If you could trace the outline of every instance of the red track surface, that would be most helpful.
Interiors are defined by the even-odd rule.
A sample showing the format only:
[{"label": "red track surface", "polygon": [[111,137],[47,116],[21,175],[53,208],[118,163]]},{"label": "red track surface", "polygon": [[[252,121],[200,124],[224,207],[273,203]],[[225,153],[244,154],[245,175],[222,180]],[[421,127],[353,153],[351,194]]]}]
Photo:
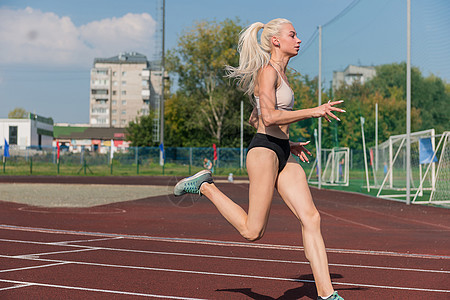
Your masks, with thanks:
[{"label": "red track surface", "polygon": [[[39,299],[84,298],[89,299],[150,297],[168,299],[200,298],[205,299],[316,299],[316,294],[311,272],[303,253],[299,224],[276,193],[266,234],[258,243],[248,243],[225,221],[207,199],[202,198],[194,205],[190,205],[191,197],[177,198],[170,196],[155,197],[91,208],[39,208],[0,201],[0,299]],[[354,194],[313,189],[312,193],[322,217],[322,229],[328,252],[331,273],[336,290],[347,299],[450,299],[450,211],[446,209],[403,204]],[[164,177],[0,177],[1,182],[105,183],[172,185],[176,178]],[[224,192],[245,208],[247,204],[248,184],[217,184]]]}]

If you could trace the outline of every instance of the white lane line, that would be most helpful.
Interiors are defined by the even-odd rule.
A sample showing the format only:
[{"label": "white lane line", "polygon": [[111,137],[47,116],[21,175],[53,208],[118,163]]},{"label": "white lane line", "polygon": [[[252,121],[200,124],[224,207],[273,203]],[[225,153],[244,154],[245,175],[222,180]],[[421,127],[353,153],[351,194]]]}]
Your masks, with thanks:
[{"label": "white lane line", "polygon": [[34,285],[32,284],[28,284],[28,283],[26,284],[18,284],[13,286],[2,288],[0,288],[0,291],[8,290],[13,289],[25,287]]},{"label": "white lane line", "polygon": [[[64,262],[72,264],[93,266],[106,267],[117,268],[132,269],[152,271],[163,272],[179,273],[203,275],[219,276],[226,277],[249,278],[255,279],[274,280],[278,281],[301,282],[313,283],[313,280],[308,280],[263,276],[244,274],[225,273],[213,272],[200,271],[188,270],[172,269],[160,268],[146,267],[132,266],[123,265],[107,264],[87,262],[70,261],[56,260],[47,260],[45,261]],[[428,289],[412,287],[403,287],[393,286],[377,285],[356,283],[344,282],[332,282],[336,285],[341,285],[366,287],[403,290],[420,291],[433,292],[450,293],[450,290],[432,289]],[[40,258],[35,260],[41,260]]]},{"label": "white lane line", "polygon": [[123,237],[114,237],[110,238],[105,238],[93,239],[77,240],[73,240],[57,242],[52,242],[46,244],[50,245],[67,245],[73,243],[91,242],[103,241],[110,240],[123,239]]},{"label": "white lane line", "polygon": [[20,255],[12,256],[16,258],[27,257],[37,257],[45,255],[62,254],[70,253],[83,252],[88,251],[99,250],[100,248],[95,247],[91,247],[87,249],[68,250],[64,251],[49,252],[43,253],[26,254],[24,255]]},{"label": "white lane line", "polygon": [[324,211],[320,209],[319,211],[320,213],[325,215],[336,219],[337,220],[341,220],[341,221],[367,228],[377,231],[380,231],[381,229],[361,223],[350,220],[340,217],[333,215],[329,213],[325,212]]},{"label": "white lane line", "polygon": [[[283,250],[294,251],[303,250],[304,248],[300,246],[281,245],[250,243],[201,239],[180,238],[158,237],[134,235],[108,233],[92,232],[52,229],[28,227],[0,224],[0,229],[24,231],[29,232],[37,232],[55,234],[67,234],[93,236],[108,237],[121,237],[127,239],[143,240],[178,243],[196,244],[217,246],[240,247],[264,249]],[[382,256],[417,258],[434,259],[450,259],[450,256],[444,255],[420,254],[385,251],[351,249],[325,248],[328,253],[351,254]]]},{"label": "white lane line", "polygon": [[10,269],[0,270],[0,273],[4,273],[8,272],[19,271],[32,269],[43,268],[55,266],[68,264],[70,263],[63,262],[59,262],[61,263],[57,263],[42,265],[34,266],[18,268]]},{"label": "white lane line", "polygon": [[[73,250],[53,252],[32,254],[9,256],[4,256],[7,257],[29,259],[40,258],[37,256],[44,255],[78,252],[94,250],[116,251],[121,252],[140,253],[144,254],[167,255],[180,256],[219,259],[238,260],[248,261],[267,262],[279,263],[298,264],[308,265],[309,262],[286,260],[280,260],[259,258],[243,257],[234,257],[215,255],[198,254],[174,252],[167,252],[144,250],[130,249],[106,247],[75,245],[62,244],[61,246],[84,248],[80,250]],[[360,265],[329,263],[329,266],[356,268],[374,269],[389,270],[406,271],[450,274],[450,271],[446,270],[418,269],[383,266]],[[37,244],[42,245],[48,245],[48,243],[29,241],[12,240],[0,239],[2,241]],[[4,257],[1,254],[0,257]]]},{"label": "white lane line", "polygon": [[0,279],[0,282],[4,282],[11,283],[31,285],[45,287],[57,288],[75,290],[87,291],[107,293],[126,295],[137,296],[151,297],[156,298],[171,299],[194,300],[202,300],[204,299],[197,298],[181,297],[175,296],[161,295],[129,292],[113,290],[98,289],[85,287],[78,287],[61,285],[49,284],[33,282],[28,282],[12,280]]}]

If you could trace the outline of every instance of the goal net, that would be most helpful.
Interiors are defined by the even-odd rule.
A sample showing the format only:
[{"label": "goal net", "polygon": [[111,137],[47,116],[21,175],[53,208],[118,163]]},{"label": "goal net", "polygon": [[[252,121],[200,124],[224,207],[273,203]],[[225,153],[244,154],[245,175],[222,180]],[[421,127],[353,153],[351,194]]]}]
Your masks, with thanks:
[{"label": "goal net", "polygon": [[[349,147],[336,147],[331,149],[322,149],[321,154],[322,167],[321,180],[321,185],[338,185],[349,186]],[[319,182],[317,164],[317,158],[313,164],[308,177],[308,182],[312,184],[318,184]]]},{"label": "goal net", "polygon": [[[450,147],[449,143],[450,137],[450,132],[448,131],[442,134],[436,149],[435,153],[433,153],[433,157],[439,157],[438,167],[436,173],[436,180],[435,185],[433,190],[432,188],[431,194],[428,201],[429,203],[444,204],[450,203]],[[417,192],[413,199],[413,203],[417,198]],[[426,173],[429,172],[429,168],[427,168]],[[424,183],[421,181],[421,185]]]},{"label": "goal net", "polygon": [[[373,146],[371,150],[377,158],[372,166],[373,182],[375,188],[378,188],[377,197],[386,198],[406,198],[406,184],[407,176],[410,183],[411,191],[417,192],[418,196],[422,197],[424,192],[428,190],[427,195],[434,190],[436,182],[436,156],[432,157],[435,152],[435,132],[434,129],[411,133],[411,170],[410,174],[406,174],[406,134],[391,136],[389,139],[378,146],[378,155],[376,154],[377,150]],[[425,172],[428,168],[430,172]]]}]

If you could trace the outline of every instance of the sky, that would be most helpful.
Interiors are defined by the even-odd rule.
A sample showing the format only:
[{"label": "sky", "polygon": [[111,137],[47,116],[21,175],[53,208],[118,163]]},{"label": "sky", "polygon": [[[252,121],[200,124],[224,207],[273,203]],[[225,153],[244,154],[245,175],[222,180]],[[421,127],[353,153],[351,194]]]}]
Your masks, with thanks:
[{"label": "sky", "polygon": [[[158,19],[157,10],[160,0],[132,0],[126,1],[92,0],[0,0],[0,118],[7,118],[8,112],[17,107],[47,117],[52,117],[56,123],[89,123],[89,93],[90,71],[95,57],[112,57],[123,51],[134,51],[144,54],[150,59],[155,56],[154,46]],[[380,0],[378,6],[372,8],[369,4],[355,6],[343,18],[333,19],[355,0],[281,0],[277,1],[259,0],[229,0],[225,1],[211,0],[166,0],[165,45],[166,50],[174,48],[179,37],[197,21],[207,20],[216,21],[238,17],[243,25],[259,21],[265,23],[277,17],[287,18],[292,21],[305,48],[305,54],[293,59],[291,65],[297,70],[313,75],[316,71],[317,39],[311,40],[319,25],[328,24],[324,28],[324,53],[329,64],[324,67],[325,71],[342,70],[349,63],[371,65],[404,59],[403,45],[407,39],[398,38],[404,28],[405,14],[398,14],[404,1]],[[383,51],[370,52],[361,48],[358,55],[343,59],[351,52],[342,47],[338,52],[336,47],[342,42],[353,49],[373,43],[372,28],[381,35],[392,32],[390,39],[383,38]],[[446,0],[432,0],[440,4],[428,9],[442,11],[442,4],[445,8],[442,19],[446,19],[447,7]],[[394,19],[394,29],[378,27],[384,17]],[[439,28],[450,29],[446,20],[437,24]],[[418,46],[423,53],[428,50],[425,46]],[[430,12],[430,19],[436,13]],[[349,43],[348,38],[357,44]]]}]

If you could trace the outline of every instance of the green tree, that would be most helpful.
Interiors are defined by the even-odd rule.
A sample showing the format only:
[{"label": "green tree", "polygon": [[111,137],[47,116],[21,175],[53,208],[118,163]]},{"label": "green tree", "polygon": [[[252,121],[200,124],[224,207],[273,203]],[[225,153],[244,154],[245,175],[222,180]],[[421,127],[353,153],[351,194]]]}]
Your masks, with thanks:
[{"label": "green tree", "polygon": [[149,115],[137,117],[135,121],[129,122],[126,128],[126,136],[127,140],[131,142],[131,146],[136,147],[141,147],[158,146],[153,140],[153,117],[151,114]]},{"label": "green tree", "polygon": [[[418,130],[422,130],[435,128],[438,133],[448,129],[450,110],[448,104],[450,101],[450,93],[446,83],[441,79],[433,75],[425,78],[417,67],[411,67],[411,106],[416,109],[420,110],[420,127],[415,126],[417,119],[411,118],[412,127],[414,127]],[[372,93],[378,92],[384,97],[390,98],[392,90],[396,92],[398,97],[406,100],[406,63],[398,63],[376,66],[377,75],[366,84]],[[403,114],[406,115],[406,101]]]},{"label": "green tree", "polygon": [[[237,66],[239,58],[237,51],[238,36],[243,27],[238,24],[239,20],[227,19],[221,23],[204,21],[197,23],[180,37],[176,48],[168,52],[166,65],[169,72],[175,74],[178,79],[178,91],[166,101],[166,112],[165,117],[171,145],[184,146],[191,145],[204,146],[216,143],[221,146],[227,146],[236,145],[239,140],[239,129],[240,101],[244,99],[246,106],[245,118],[247,119],[251,111],[249,102],[237,88],[235,82],[226,78],[224,68],[227,65]],[[247,124],[246,129],[247,135],[251,130]]]},{"label": "green tree", "polygon": [[11,111],[8,114],[8,118],[13,119],[22,119],[26,118],[28,113],[25,109],[18,107],[16,108],[15,108]]}]

